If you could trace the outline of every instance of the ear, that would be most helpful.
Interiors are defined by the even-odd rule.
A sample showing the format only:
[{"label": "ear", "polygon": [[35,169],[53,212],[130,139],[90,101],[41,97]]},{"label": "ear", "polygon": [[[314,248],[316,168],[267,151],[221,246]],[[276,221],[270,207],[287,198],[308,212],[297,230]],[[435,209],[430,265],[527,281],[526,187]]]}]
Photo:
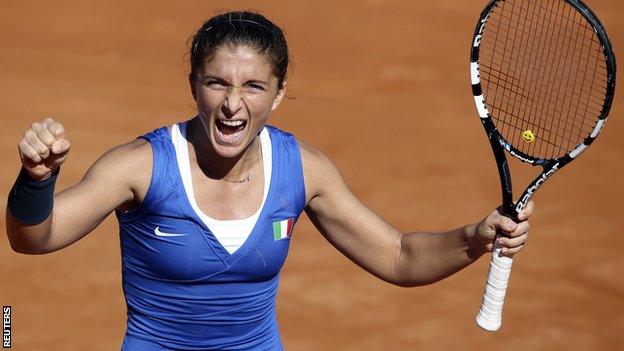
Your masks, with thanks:
[{"label": "ear", "polygon": [[188,77],[190,89],[194,100],[197,101],[197,95],[196,88],[194,83],[193,74],[195,73],[191,72]]},{"label": "ear", "polygon": [[283,82],[282,86],[279,90],[275,98],[274,98],[272,106],[271,111],[273,111],[278,107],[282,100],[284,96],[285,96],[287,83],[285,82]]}]

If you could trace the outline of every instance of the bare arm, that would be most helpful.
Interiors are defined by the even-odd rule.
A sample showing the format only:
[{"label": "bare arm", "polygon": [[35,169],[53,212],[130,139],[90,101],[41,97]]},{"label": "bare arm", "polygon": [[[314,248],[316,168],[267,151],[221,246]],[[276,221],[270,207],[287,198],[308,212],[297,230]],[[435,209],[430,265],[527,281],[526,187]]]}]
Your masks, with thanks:
[{"label": "bare arm", "polygon": [[[505,232],[509,237],[499,239],[503,247],[503,253],[512,255],[521,250],[527,238],[528,224],[527,220],[517,224],[495,210],[477,224],[466,225],[451,231],[436,233],[414,232],[402,235],[400,253],[396,263],[395,273],[398,285],[411,286],[429,284],[449,276],[471,264],[487,252],[492,251],[493,241],[497,231]],[[532,202],[519,218],[526,219],[526,214],[532,213],[533,206]]]},{"label": "bare arm", "polygon": [[[486,252],[492,250],[492,241],[498,229],[506,233],[511,237],[500,239],[507,253],[512,254],[521,250],[527,238],[528,221],[517,224],[495,211],[479,223],[440,233],[426,233],[422,232],[402,233],[362,203],[351,193],[337,169],[329,159],[306,143],[301,143],[307,198],[306,212],[314,224],[330,243],[358,265],[380,278],[391,283],[402,286],[414,286],[428,284],[444,278],[460,270],[476,260]],[[524,212],[529,215],[532,211],[532,203]]]},{"label": "bare arm", "polygon": [[[14,250],[22,253],[33,254],[42,254],[58,250],[75,242],[93,230],[113,211],[117,208],[130,205],[136,201],[137,194],[147,187],[145,183],[145,173],[151,172],[151,149],[145,140],[137,140],[110,150],[93,164],[80,182],[54,195],[54,207],[49,217],[41,223],[33,225],[22,224],[7,208],[6,219],[8,238]],[[58,163],[48,160],[54,157],[53,146],[59,144],[58,140],[46,139],[46,133],[41,131],[34,133],[42,135],[35,139],[31,133],[24,134],[35,153],[21,147],[24,143],[20,141],[20,150],[23,166],[29,173],[33,179],[46,179],[66,158],[66,151],[62,161]],[[46,120],[45,126],[60,127],[57,122]],[[60,125],[62,132],[56,136],[64,138],[64,131]],[[47,154],[43,147],[49,147]]]}]

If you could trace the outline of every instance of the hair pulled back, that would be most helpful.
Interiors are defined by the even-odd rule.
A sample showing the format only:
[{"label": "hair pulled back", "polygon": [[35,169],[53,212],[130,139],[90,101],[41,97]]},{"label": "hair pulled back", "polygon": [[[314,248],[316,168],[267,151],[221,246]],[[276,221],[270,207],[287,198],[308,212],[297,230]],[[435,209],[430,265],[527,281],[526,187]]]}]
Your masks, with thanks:
[{"label": "hair pulled back", "polygon": [[218,49],[227,46],[234,47],[245,46],[255,49],[259,53],[265,55],[275,75],[278,79],[278,88],[282,88],[285,81],[289,63],[288,48],[284,35],[281,29],[261,14],[244,11],[242,12],[231,12],[220,14],[206,21],[193,37],[190,53],[190,60],[191,70],[188,78],[193,81],[196,74]]}]

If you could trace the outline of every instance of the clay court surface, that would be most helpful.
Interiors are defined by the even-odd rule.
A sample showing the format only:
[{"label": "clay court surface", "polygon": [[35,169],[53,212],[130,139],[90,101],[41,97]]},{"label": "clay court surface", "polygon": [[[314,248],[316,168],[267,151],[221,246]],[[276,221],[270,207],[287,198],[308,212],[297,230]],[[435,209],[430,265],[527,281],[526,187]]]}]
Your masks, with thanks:
[{"label": "clay court surface", "polygon": [[[332,1],[139,1],[40,1],[22,2],[5,0],[0,3],[0,109],[1,113],[0,150],[4,164],[0,169],[0,196],[5,199],[20,166],[15,144],[32,122],[50,115],[64,123],[73,148],[56,187],[61,190],[79,180],[90,164],[108,149],[158,127],[194,116],[193,102],[187,86],[186,41],[202,22],[220,10],[256,8],[285,29],[294,61],[289,80],[289,97],[269,121],[320,148],[337,163],[355,194],[402,230],[445,230],[478,220],[499,203],[499,186],[493,158],[472,102],[468,67],[469,41],[484,0],[456,1]],[[474,316],[480,302],[489,259],[485,258],[456,275],[431,286],[404,289],[379,281],[343,257],[318,234],[304,215],[298,223],[282,278],[277,310],[285,349],[289,350],[624,350],[624,220],[622,202],[624,195],[624,89],[621,80],[608,124],[598,141],[575,163],[548,182],[536,197],[537,211],[532,219],[531,240],[514,264],[502,330],[487,334],[475,325]],[[119,241],[116,220],[111,216],[96,231],[64,250],[43,256],[19,255],[11,250],[5,234],[0,235],[0,302],[13,308],[13,350],[118,350],[125,330],[125,308],[121,287]],[[618,58],[624,58],[624,3],[618,0],[587,0],[606,26]]]}]

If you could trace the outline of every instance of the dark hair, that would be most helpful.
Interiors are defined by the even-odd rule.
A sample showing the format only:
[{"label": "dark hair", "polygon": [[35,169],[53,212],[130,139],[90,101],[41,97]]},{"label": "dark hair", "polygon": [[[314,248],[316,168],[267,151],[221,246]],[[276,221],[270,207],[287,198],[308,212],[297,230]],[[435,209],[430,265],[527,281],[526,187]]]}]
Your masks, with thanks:
[{"label": "dark hair", "polygon": [[213,54],[220,48],[226,45],[230,45],[234,47],[244,45],[255,49],[260,53],[266,56],[278,81],[278,88],[283,87],[289,63],[288,50],[287,44],[282,30],[269,20],[257,13],[243,11],[245,12],[230,12],[218,15],[206,21],[193,37],[192,44],[189,52],[191,69],[189,79],[194,81],[194,75]]}]

